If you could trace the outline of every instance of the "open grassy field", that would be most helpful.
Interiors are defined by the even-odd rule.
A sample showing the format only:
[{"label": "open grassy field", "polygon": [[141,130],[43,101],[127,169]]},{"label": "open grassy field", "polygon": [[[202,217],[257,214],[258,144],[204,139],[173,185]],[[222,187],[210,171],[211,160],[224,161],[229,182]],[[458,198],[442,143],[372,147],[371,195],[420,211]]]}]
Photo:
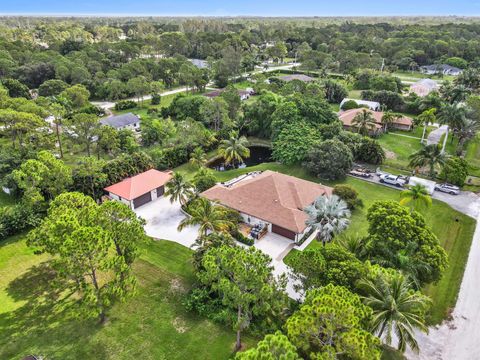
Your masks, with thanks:
[{"label": "open grassy field", "polygon": [[408,170],[409,156],[413,153],[419,150],[422,146],[420,140],[422,139],[415,136],[417,135],[406,132],[392,132],[390,133],[381,135],[377,140],[384,149],[386,153],[386,158],[385,165],[395,167],[404,170]]},{"label": "open grassy field", "polygon": [[[438,283],[425,289],[425,293],[433,299],[433,304],[429,314],[429,323],[434,324],[440,323],[448,314],[449,310],[454,307],[461,282],[471,243],[476,222],[471,218],[453,209],[445,203],[435,200],[431,208],[423,214],[427,222],[439,239],[449,256],[449,266]],[[367,210],[375,200],[399,200],[399,191],[391,188],[382,186],[351,177],[347,177],[344,181],[331,182],[321,181],[325,184],[332,186],[338,183],[344,183],[352,186],[358,191],[364,204],[363,208],[355,210],[352,215],[351,224],[345,235],[367,235],[368,225],[366,218]],[[274,163],[266,163],[244,169],[239,169],[223,172],[215,172],[218,181],[225,181],[250,171],[269,169],[313,181],[318,183],[319,179],[312,177],[302,168],[298,166],[286,166]],[[317,242],[313,242],[310,247],[322,246]],[[288,255],[286,260],[288,262]]]},{"label": "open grassy field", "polygon": [[[232,329],[219,326],[206,319],[185,311],[181,300],[193,281],[193,270],[190,262],[191,250],[172,242],[151,240],[142,246],[143,253],[133,267],[139,283],[137,295],[123,303],[116,304],[109,313],[107,325],[99,326],[96,320],[84,320],[72,317],[69,311],[70,300],[64,298],[65,294],[54,291],[50,286],[52,275],[48,267],[47,255],[37,256],[26,245],[23,236],[16,236],[0,243],[0,359],[20,359],[29,354],[40,354],[49,359],[225,359],[231,356],[235,338]],[[255,343],[253,339],[245,337],[247,346]]]}]

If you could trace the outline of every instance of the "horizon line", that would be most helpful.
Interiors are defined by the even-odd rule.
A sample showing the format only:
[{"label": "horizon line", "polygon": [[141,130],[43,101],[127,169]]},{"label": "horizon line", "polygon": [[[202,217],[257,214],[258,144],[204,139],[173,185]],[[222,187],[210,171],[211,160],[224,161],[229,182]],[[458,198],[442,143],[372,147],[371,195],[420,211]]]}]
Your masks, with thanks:
[{"label": "horizon line", "polygon": [[390,14],[376,15],[335,15],[331,14],[327,15],[248,15],[244,14],[232,15],[206,14],[198,15],[200,14],[143,14],[103,13],[27,13],[0,13],[0,17],[15,17],[19,16],[24,17],[125,17],[129,18],[136,17],[144,17],[157,18],[166,17],[181,18],[185,17],[210,18],[285,18],[309,18],[313,19],[318,18],[378,18],[386,17],[395,18],[412,18],[416,17],[435,18],[480,18],[480,14],[476,15],[447,14],[416,14],[394,15]]}]

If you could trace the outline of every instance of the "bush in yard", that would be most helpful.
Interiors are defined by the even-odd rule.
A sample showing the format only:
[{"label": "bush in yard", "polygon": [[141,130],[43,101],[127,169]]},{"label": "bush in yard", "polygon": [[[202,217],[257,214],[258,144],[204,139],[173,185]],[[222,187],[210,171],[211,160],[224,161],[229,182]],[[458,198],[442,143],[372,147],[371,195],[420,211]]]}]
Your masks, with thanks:
[{"label": "bush in yard", "polygon": [[193,182],[194,186],[195,184],[196,189],[198,192],[202,192],[212,187],[216,184],[217,181],[212,171],[206,168],[202,168],[194,175]]},{"label": "bush in yard", "polygon": [[340,121],[336,121],[329,124],[322,124],[318,126],[321,136],[323,140],[331,139],[339,135],[343,130],[343,125]]},{"label": "bush in yard", "polygon": [[327,140],[316,145],[310,150],[304,163],[304,167],[312,174],[320,178],[332,180],[344,178],[353,165],[353,156],[348,146],[336,139]]},{"label": "bush in yard", "polygon": [[363,207],[363,203],[361,199],[358,198],[358,192],[352,187],[348,185],[337,184],[339,185],[335,185],[333,190],[333,194],[338,196],[347,203],[349,209],[352,210],[358,207]]},{"label": "bush in yard", "polygon": [[468,175],[468,163],[465,159],[458,157],[449,157],[446,162],[439,177],[443,180],[454,185],[463,186]]},{"label": "bush in yard", "polygon": [[377,165],[382,163],[385,159],[385,153],[383,149],[379,143],[374,139],[367,137],[363,137],[359,145],[356,149],[355,154],[355,160],[368,163]]},{"label": "bush in yard", "polygon": [[122,101],[118,101],[115,105],[115,110],[120,111],[135,108],[137,105],[138,104],[134,101],[130,100],[120,100]]},{"label": "bush in yard", "polygon": [[356,101],[352,100],[349,100],[342,104],[341,110],[348,110],[360,108],[360,104],[359,106]]},{"label": "bush in yard", "polygon": [[161,102],[161,95],[159,94],[152,94],[151,101],[151,105],[159,105]]}]

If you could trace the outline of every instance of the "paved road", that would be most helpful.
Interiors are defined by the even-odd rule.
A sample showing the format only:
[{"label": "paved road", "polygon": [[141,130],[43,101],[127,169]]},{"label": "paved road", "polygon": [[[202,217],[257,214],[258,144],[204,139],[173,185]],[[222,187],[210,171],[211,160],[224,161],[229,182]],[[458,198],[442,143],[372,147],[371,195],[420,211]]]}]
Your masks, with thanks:
[{"label": "paved road", "polygon": [[[290,69],[296,65],[290,64],[280,66],[272,67],[265,70],[257,70],[247,74],[247,73],[240,75],[242,76],[246,76],[259,73],[276,71],[279,70],[285,70]],[[106,101],[94,101],[91,103],[105,110],[114,108],[116,102]],[[160,93],[161,96],[165,96],[179,93],[187,91],[187,87],[183,87],[167,91]],[[141,98],[141,100],[147,100],[151,99],[152,95],[146,95]],[[140,100],[136,98],[121,99],[124,100],[128,100],[137,102]],[[211,82],[207,84],[207,87],[211,87],[215,83]],[[298,62],[296,66],[300,65]]]},{"label": "paved road", "polygon": [[[451,195],[446,193],[435,191],[432,196],[433,198],[446,203],[456,210],[469,216],[476,219],[480,214],[480,197],[474,193],[466,191],[461,191],[460,195]],[[361,178],[355,177],[355,178],[380,185],[381,186],[385,186],[400,191],[404,189],[393,186],[388,184],[380,183],[380,177],[373,173],[371,178]]]}]

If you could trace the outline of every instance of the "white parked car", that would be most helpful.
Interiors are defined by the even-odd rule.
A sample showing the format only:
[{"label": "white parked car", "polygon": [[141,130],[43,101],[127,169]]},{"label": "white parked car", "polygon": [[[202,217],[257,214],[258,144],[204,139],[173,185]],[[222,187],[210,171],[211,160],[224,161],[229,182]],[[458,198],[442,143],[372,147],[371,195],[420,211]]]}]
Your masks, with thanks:
[{"label": "white parked car", "polygon": [[444,184],[438,184],[435,186],[435,190],[447,193],[452,195],[456,195],[460,194],[460,188],[457,186],[446,183],[442,183]]},{"label": "white parked car", "polygon": [[380,183],[383,183],[392,185],[398,187],[404,187],[407,181],[406,180],[404,177],[395,175],[387,174],[385,174],[380,176]]}]

